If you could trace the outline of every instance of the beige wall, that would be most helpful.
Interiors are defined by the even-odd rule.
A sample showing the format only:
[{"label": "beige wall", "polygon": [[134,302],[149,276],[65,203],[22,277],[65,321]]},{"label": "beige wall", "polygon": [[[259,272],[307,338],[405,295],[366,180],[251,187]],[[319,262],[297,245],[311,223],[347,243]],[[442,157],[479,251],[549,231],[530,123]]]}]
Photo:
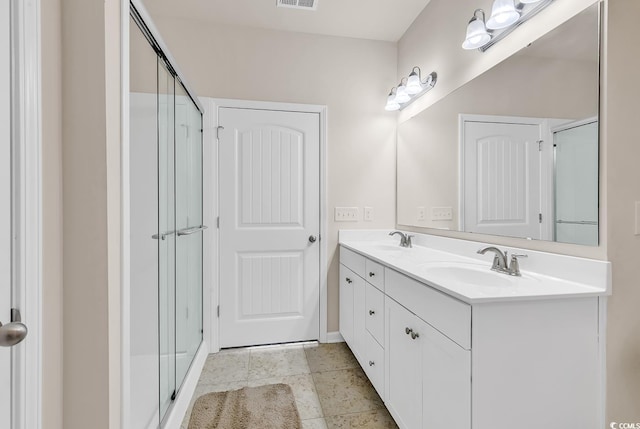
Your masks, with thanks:
[{"label": "beige wall", "polygon": [[43,391],[42,414],[43,429],[63,429],[62,411],[63,397],[63,338],[62,255],[62,169],[61,92],[61,7],[60,0],[48,0],[41,2],[42,95],[42,170],[43,200],[43,259],[42,336],[43,374],[42,387]]},{"label": "beige wall", "polygon": [[119,428],[120,384],[120,323],[119,312],[120,274],[119,269],[120,249],[120,171],[119,167],[120,125],[120,0],[62,0],[62,128],[63,232],[63,297],[64,309],[63,330],[64,370],[63,389],[63,425],[64,429],[105,428]]},{"label": "beige wall", "polygon": [[607,157],[608,171],[606,175],[608,226],[608,257],[613,267],[613,294],[609,301],[608,312],[607,367],[608,388],[607,409],[608,421],[625,422],[640,422],[640,312],[638,308],[640,300],[640,236],[634,236],[635,201],[640,201],[640,170],[637,166],[640,155],[637,127],[637,117],[640,94],[637,71],[640,67],[640,57],[632,42],[640,36],[640,29],[635,18],[640,15],[640,3],[636,0],[608,0],[609,13],[607,39],[606,93],[605,97]]},{"label": "beige wall", "polygon": [[[328,331],[338,331],[338,288],[337,233],[339,228],[391,228],[395,221],[395,115],[385,112],[383,108],[389,90],[396,78],[396,44],[392,43],[245,28],[159,17],[154,17],[155,22],[181,69],[198,95],[211,97],[328,105],[328,210],[330,219],[327,239],[329,252]],[[342,223],[333,222],[333,208],[337,206],[358,206],[362,215],[364,205],[375,209],[374,222]]]}]

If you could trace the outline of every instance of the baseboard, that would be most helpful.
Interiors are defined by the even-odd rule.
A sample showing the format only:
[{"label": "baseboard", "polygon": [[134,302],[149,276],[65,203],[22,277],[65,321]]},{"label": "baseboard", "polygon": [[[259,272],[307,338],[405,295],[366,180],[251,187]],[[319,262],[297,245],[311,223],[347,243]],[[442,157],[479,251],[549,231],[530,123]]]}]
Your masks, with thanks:
[{"label": "baseboard", "polygon": [[344,340],[340,332],[336,331],[334,332],[328,332],[326,338],[326,343],[337,343],[344,342]]}]

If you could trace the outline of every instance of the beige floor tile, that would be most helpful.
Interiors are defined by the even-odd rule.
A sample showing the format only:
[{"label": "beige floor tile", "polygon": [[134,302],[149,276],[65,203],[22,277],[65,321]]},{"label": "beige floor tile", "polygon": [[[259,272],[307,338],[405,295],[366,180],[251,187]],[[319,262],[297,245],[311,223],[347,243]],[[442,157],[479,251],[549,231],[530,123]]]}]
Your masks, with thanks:
[{"label": "beige floor tile", "polygon": [[300,374],[296,375],[264,379],[256,380],[250,380],[248,386],[253,387],[269,384],[285,383],[291,386],[299,413],[302,420],[318,418],[323,416],[321,406],[318,397],[313,379],[311,374]]},{"label": "beige floor tile", "polygon": [[326,422],[328,429],[398,429],[398,427],[386,409],[377,410],[361,413],[327,417]]},{"label": "beige floor tile", "polygon": [[302,346],[294,346],[296,347],[276,348],[260,348],[251,350],[249,365],[249,380],[255,380],[285,376],[310,373],[305,354]]},{"label": "beige floor tile", "polygon": [[319,372],[345,369],[356,368],[359,366],[355,357],[349,348],[343,341],[342,343],[306,345],[304,348],[311,372]]},{"label": "beige floor tile", "polygon": [[360,368],[343,370],[313,373],[313,377],[325,417],[328,416],[356,413],[380,409],[384,406],[382,401],[375,391],[373,387],[362,370]]},{"label": "beige floor tile", "polygon": [[302,429],[327,429],[327,425],[325,420],[324,418],[320,418],[318,419],[314,419],[302,420]]},{"label": "beige floor tile", "polygon": [[246,381],[248,377],[250,353],[248,349],[234,349],[221,351],[220,353],[209,355],[205,363],[199,382],[199,384],[207,384],[212,385],[235,381]]}]

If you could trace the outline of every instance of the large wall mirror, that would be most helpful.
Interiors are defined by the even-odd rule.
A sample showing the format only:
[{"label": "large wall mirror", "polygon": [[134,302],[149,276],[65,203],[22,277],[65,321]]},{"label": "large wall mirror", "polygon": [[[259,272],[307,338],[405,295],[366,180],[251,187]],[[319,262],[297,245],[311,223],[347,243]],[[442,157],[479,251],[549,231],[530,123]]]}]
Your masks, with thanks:
[{"label": "large wall mirror", "polygon": [[397,163],[398,225],[442,229],[588,245],[598,245],[599,57],[599,8],[597,3],[573,18],[399,126]]}]

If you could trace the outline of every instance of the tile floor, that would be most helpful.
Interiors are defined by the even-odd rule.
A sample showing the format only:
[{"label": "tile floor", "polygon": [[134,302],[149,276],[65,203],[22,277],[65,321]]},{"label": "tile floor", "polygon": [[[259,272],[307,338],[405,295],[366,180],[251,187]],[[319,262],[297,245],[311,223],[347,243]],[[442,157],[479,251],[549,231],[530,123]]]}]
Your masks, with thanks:
[{"label": "tile floor", "polygon": [[393,429],[398,428],[376,392],[345,343],[327,344],[288,345],[224,350],[208,357],[193,398],[182,425],[182,429],[187,429],[192,406],[196,398],[206,393],[238,389],[247,386],[257,386],[276,383],[286,383],[292,387],[300,416],[303,422],[303,429]]}]

